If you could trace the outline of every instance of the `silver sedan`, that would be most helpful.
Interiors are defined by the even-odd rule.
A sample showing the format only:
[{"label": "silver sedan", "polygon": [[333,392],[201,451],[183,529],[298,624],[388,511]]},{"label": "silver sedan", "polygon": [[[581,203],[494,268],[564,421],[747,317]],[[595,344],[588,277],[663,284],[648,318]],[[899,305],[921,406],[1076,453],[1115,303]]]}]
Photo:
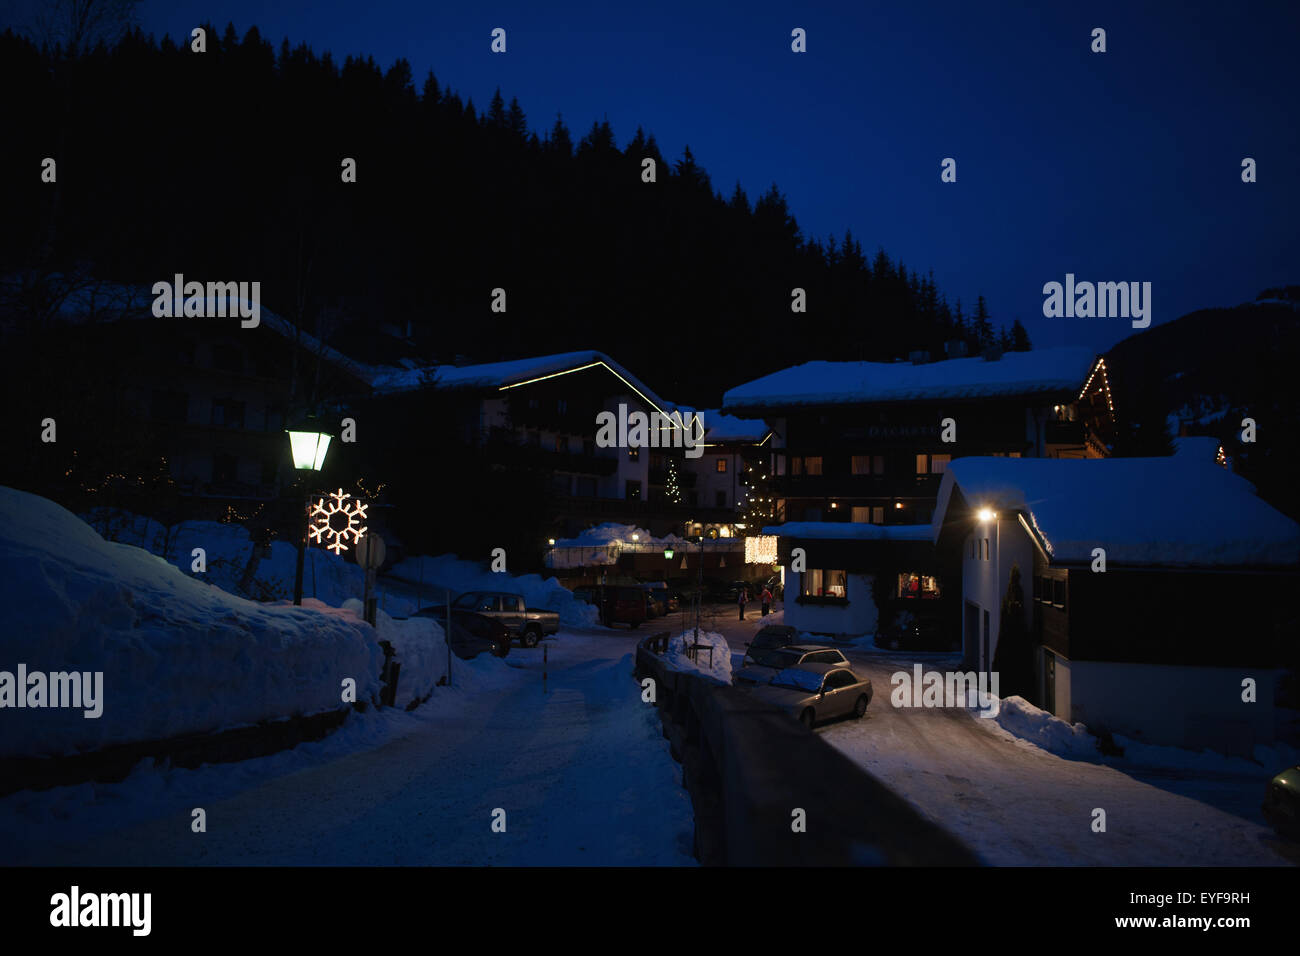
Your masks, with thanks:
[{"label": "silver sedan", "polygon": [[848,666],[817,663],[806,663],[779,671],[767,684],[754,686],[751,690],[756,696],[785,710],[793,717],[809,728],[820,721],[851,714],[859,718],[864,716],[872,696],[872,686],[869,680],[856,674]]}]

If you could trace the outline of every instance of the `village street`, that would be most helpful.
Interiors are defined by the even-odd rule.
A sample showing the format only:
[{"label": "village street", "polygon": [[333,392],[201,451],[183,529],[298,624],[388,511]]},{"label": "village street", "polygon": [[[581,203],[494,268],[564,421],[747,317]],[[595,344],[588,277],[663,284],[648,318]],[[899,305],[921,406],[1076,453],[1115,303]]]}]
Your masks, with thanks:
[{"label": "village street", "polygon": [[[452,684],[416,711],[363,714],[330,738],[267,758],[186,771],[143,768],[123,783],[18,794],[0,801],[0,831],[9,864],[495,864],[690,865],[691,806],[653,710],[641,701],[630,671],[635,642],[648,633],[693,623],[680,613],[636,628],[565,630],[543,647],[535,649],[515,648],[506,659],[454,660]],[[894,708],[889,702],[890,675],[920,660],[928,669],[955,669],[957,660],[945,655],[902,655],[845,645],[846,656],[875,686],[868,717],[819,726],[815,732],[970,846],[986,863],[1010,865],[1283,865],[1300,861],[1294,847],[1280,842],[1259,816],[1259,799],[1271,768],[1153,770],[1112,758],[1063,759],[963,709]],[[703,625],[728,637],[735,663],[763,621],[752,611],[739,623],[731,605],[706,606]],[[191,830],[193,809],[205,810],[206,833]],[[1107,812],[1105,833],[1090,827],[1097,808]]]},{"label": "village street", "polygon": [[[0,801],[0,862],[45,865],[693,865],[691,806],[653,708],[642,702],[630,669],[635,633],[564,633],[548,646],[549,675],[543,692],[542,649],[517,649],[504,661],[484,655],[471,662],[453,661],[453,688],[439,688],[431,700],[412,714],[388,713],[389,726],[365,735],[366,722],[284,755],[190,771],[145,771],[121,784],[21,794]],[[206,810],[207,833],[192,833],[191,813],[196,806]],[[504,833],[492,828],[499,811],[504,811]]]}]

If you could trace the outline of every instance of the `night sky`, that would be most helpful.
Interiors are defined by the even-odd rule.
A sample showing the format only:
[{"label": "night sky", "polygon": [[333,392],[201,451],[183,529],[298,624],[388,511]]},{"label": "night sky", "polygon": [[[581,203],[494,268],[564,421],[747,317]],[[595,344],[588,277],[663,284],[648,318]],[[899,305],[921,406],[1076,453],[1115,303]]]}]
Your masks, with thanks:
[{"label": "night sky", "polygon": [[[182,39],[197,22],[234,23],[241,36],[253,24],[277,46],[283,36],[335,55],[369,54],[385,69],[399,56],[410,60],[418,87],[428,70],[482,110],[498,85],[507,99],[517,96],[534,130],[546,131],[560,112],[576,138],[607,116],[622,147],[641,124],[672,160],[688,145],[725,196],[738,181],[753,198],[776,181],[807,236],[854,233],[869,254],[881,247],[912,269],[933,272],[941,290],[971,313],[977,293],[987,296],[995,327],[1020,316],[1036,345],[1087,344],[1102,349],[1133,332],[1127,319],[1044,319],[1042,285],[1073,272],[1080,281],[1151,281],[1155,325],[1198,308],[1246,302],[1265,287],[1300,282],[1296,45],[1300,35],[1300,4],[953,2],[818,5],[748,2],[727,8],[698,3],[613,4],[444,3],[146,0],[141,14],[145,31]],[[508,30],[508,53],[489,52],[491,29]],[[942,158],[957,159],[957,184],[940,183]],[[792,28],[807,30],[808,53],[790,52]],[[1090,53],[1091,30],[1107,30],[1107,53]],[[1258,162],[1258,183],[1241,182],[1241,159]]]}]

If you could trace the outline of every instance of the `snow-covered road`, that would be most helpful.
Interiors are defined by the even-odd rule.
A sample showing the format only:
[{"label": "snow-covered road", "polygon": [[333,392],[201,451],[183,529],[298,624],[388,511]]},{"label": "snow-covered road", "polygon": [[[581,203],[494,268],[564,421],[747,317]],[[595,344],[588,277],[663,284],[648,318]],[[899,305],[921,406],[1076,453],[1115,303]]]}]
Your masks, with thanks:
[{"label": "snow-covered road", "polygon": [[[550,645],[548,692],[542,693],[542,649],[516,649],[503,661],[487,658],[453,664],[453,688],[438,688],[431,702],[412,714],[372,714],[332,738],[261,760],[188,771],[141,771],[123,784],[16,795],[0,804],[0,863],[96,864],[615,865],[691,865],[692,811],[653,708],[641,702],[631,672],[635,636],[608,632],[564,633]],[[191,832],[191,809],[206,810],[207,833]],[[493,832],[493,813],[504,809],[505,832]]]},{"label": "snow-covered road", "polygon": [[[995,720],[980,718],[964,710],[891,707],[889,700],[891,674],[911,667],[912,659],[882,651],[845,649],[846,657],[872,681],[875,693],[867,718],[820,726],[818,733],[967,844],[987,863],[998,865],[1283,865],[1300,862],[1300,846],[1279,840],[1258,811],[1267,779],[1278,769],[1252,768],[1240,760],[1235,770],[1201,770],[1191,765],[1174,771],[1156,771],[1109,758],[1078,760],[1061,758],[1003,730]],[[728,622],[720,626],[737,653],[762,623],[747,619],[745,623]],[[1106,832],[1092,832],[1093,810],[1106,810]],[[941,655],[920,655],[941,671],[956,663]]]}]

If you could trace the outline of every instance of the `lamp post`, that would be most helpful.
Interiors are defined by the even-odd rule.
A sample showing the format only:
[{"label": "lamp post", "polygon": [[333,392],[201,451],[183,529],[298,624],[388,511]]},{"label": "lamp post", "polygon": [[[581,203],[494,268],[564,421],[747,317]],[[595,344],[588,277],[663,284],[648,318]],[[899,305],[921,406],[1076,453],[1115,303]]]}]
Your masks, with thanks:
[{"label": "lamp post", "polygon": [[302,602],[304,564],[308,530],[307,513],[309,509],[310,493],[309,475],[320,471],[331,439],[330,434],[320,430],[319,424],[314,415],[308,413],[299,428],[286,429],[290,440],[290,448],[294,466],[299,473],[303,490],[302,494],[303,510],[299,518],[301,533],[298,544],[296,563],[294,593],[294,604],[300,606]]}]

